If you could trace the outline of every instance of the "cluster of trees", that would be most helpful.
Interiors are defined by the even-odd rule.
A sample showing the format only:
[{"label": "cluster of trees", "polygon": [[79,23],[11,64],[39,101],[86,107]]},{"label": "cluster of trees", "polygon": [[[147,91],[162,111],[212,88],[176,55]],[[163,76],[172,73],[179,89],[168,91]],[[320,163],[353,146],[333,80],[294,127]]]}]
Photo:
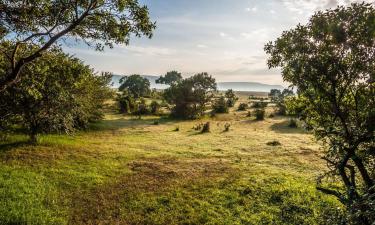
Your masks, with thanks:
[{"label": "cluster of trees", "polygon": [[[314,133],[317,138],[326,144],[326,150],[325,157],[329,170],[318,179],[318,190],[334,196],[347,207],[348,217],[343,219],[344,223],[363,224],[372,224],[375,220],[375,79],[375,22],[374,24],[375,10],[372,4],[361,3],[316,13],[312,17],[307,25],[299,25],[294,29],[285,32],[274,42],[268,43],[265,47],[266,52],[270,55],[268,62],[269,67],[281,67],[284,80],[296,87],[297,95],[291,103],[289,109],[305,122]],[[342,186],[331,182],[338,180],[334,178],[340,178]]]},{"label": "cluster of trees", "polygon": [[106,46],[111,47],[115,44],[128,44],[131,36],[146,36],[151,38],[156,23],[150,21],[147,7],[139,4],[137,0],[120,0],[116,1],[98,0],[75,0],[59,1],[41,0],[37,1],[5,0],[0,2],[0,125],[1,131],[9,130],[16,127],[24,129],[30,136],[31,140],[35,142],[38,133],[61,132],[69,133],[78,128],[86,127],[89,122],[101,118],[103,102],[110,95],[107,86],[111,75],[105,74],[98,76],[78,59],[63,53],[57,46],[59,41],[68,35],[72,40],[81,41],[100,51]]}]

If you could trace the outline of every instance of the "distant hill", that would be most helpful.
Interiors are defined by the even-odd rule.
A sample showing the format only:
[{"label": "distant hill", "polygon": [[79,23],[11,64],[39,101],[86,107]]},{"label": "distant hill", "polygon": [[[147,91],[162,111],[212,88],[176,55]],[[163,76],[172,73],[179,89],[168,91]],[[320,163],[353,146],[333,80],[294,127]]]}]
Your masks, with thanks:
[{"label": "distant hill", "polygon": [[[280,89],[280,90],[284,89],[284,87],[280,85],[271,85],[254,82],[218,82],[218,90],[225,90],[232,89],[236,91],[243,91],[264,92],[268,92],[272,89]],[[156,84],[156,80],[160,77],[159,76],[149,75],[143,75],[143,77],[147,78],[150,82],[152,88],[160,89],[164,89],[168,87],[167,85],[160,84]],[[122,76],[118,75],[114,75],[112,78],[112,85],[110,85],[114,88],[118,88],[120,86],[119,81],[120,80]]]}]

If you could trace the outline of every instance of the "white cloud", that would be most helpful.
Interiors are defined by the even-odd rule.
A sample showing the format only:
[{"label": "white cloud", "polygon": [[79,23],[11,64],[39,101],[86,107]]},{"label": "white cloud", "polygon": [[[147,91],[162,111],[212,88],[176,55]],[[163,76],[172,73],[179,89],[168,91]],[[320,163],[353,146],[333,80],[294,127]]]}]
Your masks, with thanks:
[{"label": "white cloud", "polygon": [[203,44],[198,44],[197,47],[200,48],[208,48],[208,46]]},{"label": "white cloud", "polygon": [[258,11],[257,7],[250,7],[252,8],[249,7],[244,9],[248,12],[254,12],[254,13]]},{"label": "white cloud", "polygon": [[218,34],[222,37],[227,37],[229,35],[225,34],[227,33],[221,32]]},{"label": "white cloud", "polygon": [[351,3],[358,2],[373,2],[373,0],[282,0],[283,3],[286,8],[291,11],[300,14],[311,14],[316,11],[318,10],[322,10],[335,7],[339,5],[350,5]]},{"label": "white cloud", "polygon": [[167,48],[159,47],[150,47],[132,46],[121,46],[121,47],[124,51],[128,51],[136,55],[140,55],[159,56],[166,56],[173,55],[175,52],[175,50]]}]

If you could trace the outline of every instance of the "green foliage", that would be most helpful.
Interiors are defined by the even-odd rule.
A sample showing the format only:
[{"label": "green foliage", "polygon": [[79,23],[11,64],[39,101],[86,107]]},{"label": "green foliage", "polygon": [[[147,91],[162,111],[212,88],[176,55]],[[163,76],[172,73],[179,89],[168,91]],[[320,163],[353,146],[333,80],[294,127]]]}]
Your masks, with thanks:
[{"label": "green foliage", "polygon": [[165,76],[162,76],[156,80],[156,83],[169,85],[176,84],[182,80],[182,78],[181,73],[180,73],[176,71],[169,71],[171,72],[167,72]]},{"label": "green foliage", "polygon": [[134,110],[133,114],[138,116],[141,117],[142,115],[146,115],[151,113],[150,112],[148,105],[147,106],[146,102],[144,98],[141,98],[140,101],[136,102],[135,112]]},{"label": "green foliage", "polygon": [[375,134],[375,88],[374,83],[375,49],[373,44],[375,40],[375,10],[372,4],[352,4],[349,8],[341,7],[323,12],[318,12],[312,17],[307,25],[298,25],[295,29],[284,32],[280,38],[266,45],[265,50],[270,56],[268,63],[269,67],[281,67],[284,80],[297,87],[298,95],[297,102],[291,105],[296,109],[295,113],[312,129],[316,137],[324,142],[327,147],[326,158],[330,171],[327,175],[341,178],[343,184],[342,188],[338,187],[328,188],[325,184],[331,180],[325,175],[319,181],[319,190],[337,197],[342,203],[346,205],[351,213],[352,223],[359,224],[372,224],[374,212],[373,204],[364,200],[374,194],[375,176],[374,164]]},{"label": "green foliage", "polygon": [[229,107],[227,100],[223,97],[225,96],[220,96],[220,97],[216,99],[212,105],[213,111],[216,113],[227,113],[229,112],[229,108],[228,105]]},{"label": "green foliage", "polygon": [[235,104],[238,100],[239,99],[237,95],[236,97],[236,95],[232,89],[228,89],[225,93],[225,99],[226,97],[228,107],[234,107]]},{"label": "green foliage", "polygon": [[267,107],[268,103],[269,102],[260,101],[256,101],[258,102],[253,102],[251,106],[253,108],[263,108]]},{"label": "green foliage", "polygon": [[89,122],[99,120],[103,115],[103,106],[106,99],[110,98],[112,94],[107,86],[110,81],[111,74],[95,75],[90,67],[86,66],[78,59],[63,53],[60,49],[53,49],[34,62],[26,67],[23,75],[17,86],[12,86],[0,93],[0,103],[5,107],[0,110],[6,109],[7,121],[14,125],[19,125],[26,129],[34,143],[36,140],[36,135],[40,133],[48,133],[55,132],[70,133],[77,129],[86,128]]},{"label": "green foliage", "polygon": [[169,88],[165,90],[163,94],[164,98],[169,104],[173,105],[172,116],[180,118],[191,119],[198,118],[203,115],[206,108],[206,104],[210,102],[213,97],[213,93],[216,89],[216,84],[215,79],[206,73],[201,73],[193,76],[189,78],[184,79],[177,83],[173,83]]},{"label": "green foliage", "polygon": [[281,94],[281,91],[277,89],[271,89],[269,94],[268,95],[272,102],[277,102],[278,99]]},{"label": "green foliage", "polygon": [[117,94],[116,102],[117,100],[119,107],[119,112],[124,114],[128,114],[132,113],[135,109],[136,105],[134,98],[129,94],[128,93],[127,91],[123,91],[121,94]]},{"label": "green foliage", "polygon": [[265,114],[265,109],[263,108],[257,108],[254,112],[256,119],[256,120],[260,121],[258,120],[264,120]]},{"label": "green foliage", "polygon": [[157,101],[153,100],[150,104],[150,113],[154,115],[157,115],[159,113],[161,106]]},{"label": "green foliage", "polygon": [[248,104],[244,103],[240,103],[240,105],[239,105],[237,110],[240,111],[244,111],[248,109]]},{"label": "green foliage", "polygon": [[[2,21],[0,19],[0,38],[9,40],[13,43],[11,47],[1,53],[7,68],[6,73],[1,75],[0,80],[0,91],[19,80],[22,75],[26,75],[27,72],[20,73],[24,66],[42,56],[44,52],[54,45],[58,40],[66,35],[73,37],[72,40],[82,40],[90,46],[94,45],[97,50],[101,50],[106,46],[113,47],[113,44],[128,44],[132,35],[151,37],[156,24],[150,21],[149,15],[147,7],[139,4],[137,0],[128,0],[110,1],[102,0],[60,1],[41,0],[35,1],[11,0],[5,0],[1,2]],[[31,48],[25,48],[21,46],[34,46]]]},{"label": "green foliage", "polygon": [[119,91],[125,91],[135,98],[145,97],[149,95],[150,95],[151,90],[150,89],[150,83],[148,79],[143,77],[139,75],[131,75],[129,76],[125,76],[120,79],[120,84]]},{"label": "green foliage", "polygon": [[289,126],[291,128],[297,128],[298,126],[297,121],[294,119],[290,119],[288,127]]}]

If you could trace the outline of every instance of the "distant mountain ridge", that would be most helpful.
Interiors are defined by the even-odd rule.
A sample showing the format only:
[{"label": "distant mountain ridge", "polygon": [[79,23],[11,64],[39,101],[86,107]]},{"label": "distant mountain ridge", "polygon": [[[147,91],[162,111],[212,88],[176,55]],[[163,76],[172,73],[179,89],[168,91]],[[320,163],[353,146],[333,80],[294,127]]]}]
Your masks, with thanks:
[{"label": "distant mountain ridge", "polygon": [[[272,85],[255,82],[219,82],[217,83],[218,87],[218,90],[225,90],[232,89],[235,91],[245,91],[264,92],[268,92],[272,89],[276,89],[283,90],[284,88],[283,86],[279,85]],[[159,84],[156,83],[156,81],[159,77],[160,76],[150,75],[142,75],[142,77],[146,78],[150,81],[151,87],[152,88],[160,89],[164,89],[168,87],[167,85]],[[119,80],[124,76],[118,75],[114,75],[113,74],[111,87],[116,88],[120,86]]]}]

